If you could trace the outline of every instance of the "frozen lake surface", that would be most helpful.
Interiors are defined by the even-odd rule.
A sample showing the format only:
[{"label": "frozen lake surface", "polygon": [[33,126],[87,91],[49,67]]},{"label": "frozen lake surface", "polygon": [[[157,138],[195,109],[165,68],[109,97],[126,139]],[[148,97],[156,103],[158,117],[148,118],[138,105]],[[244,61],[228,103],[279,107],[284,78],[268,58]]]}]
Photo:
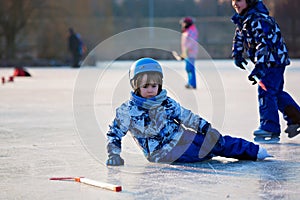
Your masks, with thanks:
[{"label": "frozen lake surface", "polygon": [[[241,161],[232,159],[218,158],[201,163],[179,165],[157,164],[147,162],[129,134],[124,138],[122,156],[126,162],[124,167],[106,167],[105,134],[114,114],[115,108],[128,98],[130,90],[127,73],[132,61],[118,62],[112,63],[98,63],[96,67],[84,67],[78,70],[66,67],[54,68],[27,68],[33,77],[16,77],[14,81],[0,85],[0,199],[120,199],[124,200],[137,199],[293,199],[300,199],[300,135],[290,140],[283,131],[287,127],[281,116],[282,133],[280,144],[262,144],[274,157],[261,162]],[[197,61],[197,90],[188,90],[184,88],[186,77],[183,62],[161,61],[164,67],[165,77],[165,87],[171,96],[175,98],[184,106],[196,112],[209,121],[222,133],[253,140],[252,132],[258,127],[257,89],[247,79],[247,73],[233,66],[232,60],[217,60],[215,61]],[[118,193],[70,181],[49,181],[50,177],[81,176],[122,186],[123,191]],[[285,76],[285,88],[300,104],[300,89],[299,85],[300,69],[300,61],[294,59],[292,66],[288,67]],[[6,78],[13,74],[13,69],[0,68],[0,75]]]}]

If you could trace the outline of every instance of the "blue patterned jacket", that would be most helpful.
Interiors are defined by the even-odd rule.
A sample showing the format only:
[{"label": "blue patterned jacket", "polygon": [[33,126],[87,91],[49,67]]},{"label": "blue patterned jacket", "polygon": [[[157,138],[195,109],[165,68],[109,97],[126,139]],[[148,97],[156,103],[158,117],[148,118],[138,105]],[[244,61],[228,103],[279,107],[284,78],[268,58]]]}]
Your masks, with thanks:
[{"label": "blue patterned jacket", "polygon": [[109,128],[107,135],[107,148],[108,154],[121,154],[121,142],[122,138],[129,130],[137,143],[141,148],[146,158],[152,162],[157,162],[167,154],[178,142],[185,130],[185,128],[189,128],[198,133],[206,133],[210,125],[207,121],[203,119],[199,116],[184,108],[178,103],[167,95],[166,90],[162,90],[159,95],[153,98],[147,99],[138,96],[131,92],[131,99],[120,106],[116,111],[116,116]]},{"label": "blue patterned jacket", "polygon": [[285,43],[281,34],[280,28],[273,18],[270,16],[268,10],[262,2],[260,1],[249,9],[246,14],[242,16],[237,14],[235,14],[232,18],[233,23],[237,25],[233,41],[232,54],[233,57],[242,56],[245,47],[246,48],[248,56],[252,62],[257,65],[270,67],[279,66],[285,66],[290,64],[290,60],[288,55],[288,51]]}]

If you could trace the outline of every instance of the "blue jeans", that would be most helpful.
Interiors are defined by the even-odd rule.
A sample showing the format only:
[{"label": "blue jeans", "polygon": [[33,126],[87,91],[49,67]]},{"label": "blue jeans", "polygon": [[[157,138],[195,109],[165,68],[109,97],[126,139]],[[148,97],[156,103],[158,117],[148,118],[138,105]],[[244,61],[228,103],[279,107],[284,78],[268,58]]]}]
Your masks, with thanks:
[{"label": "blue jeans", "polygon": [[195,59],[193,58],[186,58],[185,61],[186,65],[186,69],[185,67],[188,77],[188,84],[193,87],[196,88],[196,77],[195,68],[194,63],[195,65]]},{"label": "blue jeans", "polygon": [[269,131],[273,133],[280,134],[281,130],[278,110],[284,115],[284,119],[287,121],[287,125],[291,123],[291,119],[285,115],[284,110],[287,106],[293,106],[299,110],[300,110],[299,106],[287,92],[283,91],[284,79],[284,75],[285,67],[271,67],[266,70],[266,74],[261,80],[267,88],[267,91],[265,91],[260,87],[258,87],[259,115],[260,113],[260,129],[267,131]]},{"label": "blue jeans", "polygon": [[[179,142],[160,162],[183,163],[188,163],[204,161],[210,159],[215,156],[220,156],[229,158],[233,158],[241,160],[256,160],[259,146],[253,143],[248,141],[241,138],[236,138],[229,136],[225,136],[219,135],[216,137],[213,135],[205,135],[186,130],[182,136]],[[203,156],[199,156],[200,153]],[[210,137],[212,138],[205,138]]]}]

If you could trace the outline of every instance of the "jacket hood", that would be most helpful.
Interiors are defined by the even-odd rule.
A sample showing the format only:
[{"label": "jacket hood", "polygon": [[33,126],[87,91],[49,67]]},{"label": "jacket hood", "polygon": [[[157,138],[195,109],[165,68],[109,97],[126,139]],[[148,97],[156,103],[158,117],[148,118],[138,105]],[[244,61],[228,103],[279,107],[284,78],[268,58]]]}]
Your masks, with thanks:
[{"label": "jacket hood", "polygon": [[262,13],[268,15],[269,15],[269,12],[267,8],[263,3],[262,1],[259,1],[251,7],[249,9],[247,13],[245,14],[248,15],[255,13]]},{"label": "jacket hood", "polygon": [[260,13],[264,14],[269,15],[269,12],[267,8],[263,3],[261,0],[259,1],[251,7],[248,10],[244,15],[240,15],[237,13],[232,16],[231,20],[234,24],[238,24],[238,25],[245,19],[250,15],[254,14],[255,13]]}]

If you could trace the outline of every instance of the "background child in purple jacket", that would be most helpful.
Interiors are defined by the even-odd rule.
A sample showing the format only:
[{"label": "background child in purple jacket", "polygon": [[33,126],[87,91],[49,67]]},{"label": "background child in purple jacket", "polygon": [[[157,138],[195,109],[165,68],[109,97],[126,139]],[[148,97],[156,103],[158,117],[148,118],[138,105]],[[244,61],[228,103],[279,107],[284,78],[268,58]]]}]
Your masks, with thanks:
[{"label": "background child in purple jacket", "polygon": [[195,25],[193,18],[189,17],[185,17],[180,20],[182,34],[181,37],[181,56],[185,61],[186,66],[186,70],[188,77],[188,83],[186,84],[186,88],[195,89],[196,89],[196,83],[195,62],[196,57],[197,59],[198,49],[198,42],[197,44],[198,36],[198,31]]}]

